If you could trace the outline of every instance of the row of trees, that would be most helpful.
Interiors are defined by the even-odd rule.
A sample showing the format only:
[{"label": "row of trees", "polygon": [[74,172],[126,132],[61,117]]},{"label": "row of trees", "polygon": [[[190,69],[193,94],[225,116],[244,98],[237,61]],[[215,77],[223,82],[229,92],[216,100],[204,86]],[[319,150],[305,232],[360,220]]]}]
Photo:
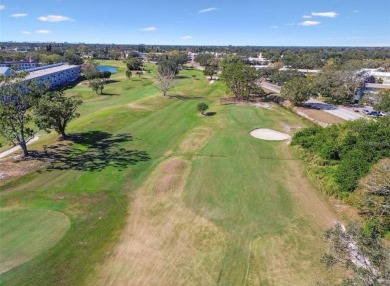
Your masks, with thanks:
[{"label": "row of trees", "polygon": [[56,53],[54,52],[41,51],[32,52],[27,54],[25,53],[15,52],[11,53],[9,52],[5,52],[0,55],[0,61],[27,61],[31,58],[34,61],[43,64],[52,64],[62,62],[66,62],[70,64],[77,65],[81,65],[84,61],[80,56],[70,51]]},{"label": "row of trees", "polygon": [[319,47],[317,48],[274,48],[262,49],[263,55],[265,57],[273,62],[280,62],[284,65],[294,68],[309,69],[320,69],[325,67],[328,60],[333,61],[338,69],[342,69],[349,66],[356,70],[362,68],[377,68],[382,66],[386,69],[390,69],[390,54],[389,49],[383,48],[341,48]]},{"label": "row of trees", "polygon": [[281,89],[281,93],[283,97],[291,101],[295,105],[299,105],[308,100],[310,97],[315,96],[327,97],[332,103],[339,104],[343,102],[351,102],[356,92],[364,83],[364,79],[353,71],[323,70],[323,71],[314,75],[306,77],[295,77],[283,85]]},{"label": "row of trees", "polygon": [[52,129],[63,137],[66,137],[66,128],[70,121],[80,115],[76,113],[77,107],[83,102],[75,97],[65,97],[61,91],[48,92],[48,86],[41,82],[24,80],[25,74],[19,74],[9,78],[4,77],[0,78],[0,134],[4,136],[10,143],[17,144],[22,148],[24,156],[29,156],[27,145],[28,140],[36,133],[36,129],[32,126],[34,122],[38,129],[42,129],[48,131]]}]

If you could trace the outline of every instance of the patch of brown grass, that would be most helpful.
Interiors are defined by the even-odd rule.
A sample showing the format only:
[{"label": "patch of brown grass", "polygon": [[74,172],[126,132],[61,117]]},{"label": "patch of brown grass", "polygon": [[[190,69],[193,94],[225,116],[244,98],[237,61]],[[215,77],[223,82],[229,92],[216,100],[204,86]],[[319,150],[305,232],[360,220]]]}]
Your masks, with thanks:
[{"label": "patch of brown grass", "polygon": [[335,212],[330,210],[330,205],[324,195],[318,191],[315,191],[303,175],[304,172],[298,160],[294,160],[293,156],[288,149],[288,144],[280,144],[280,151],[285,159],[286,165],[286,171],[283,177],[286,182],[284,184],[287,188],[296,198],[301,206],[301,210],[305,212],[309,216],[313,217],[313,221],[322,223],[319,225],[323,228],[328,228],[334,225],[335,217]]},{"label": "patch of brown grass", "polygon": [[[135,192],[130,200],[131,210],[128,217],[126,225],[118,241],[117,245],[104,264],[99,267],[91,277],[90,284],[97,285],[208,285],[216,284],[220,270],[219,266],[223,261],[227,240],[225,233],[207,219],[195,213],[186,206],[181,195],[187,181],[190,170],[190,163],[182,157],[174,156],[166,159],[160,163],[150,175],[141,188]],[[193,131],[182,143],[179,148],[179,152],[193,152],[202,147],[211,134],[210,130],[201,128]]]},{"label": "patch of brown grass", "polygon": [[185,154],[188,153],[192,153],[202,148],[206,142],[211,136],[212,134],[212,130],[208,128],[198,128],[193,130],[192,130],[186,138],[180,145],[179,147],[179,151]]},{"label": "patch of brown grass", "polygon": [[127,107],[133,109],[148,110],[150,110],[150,107],[146,106],[136,102],[131,103],[127,104]]},{"label": "patch of brown grass", "polygon": [[[198,285],[201,281],[203,285],[215,284],[215,279],[218,275],[218,269],[209,269],[208,265],[218,265],[223,258],[225,242],[225,236],[215,225],[206,219],[196,214],[186,207],[180,196],[183,189],[189,173],[189,164],[181,158],[175,157],[162,162],[150,176],[141,189],[137,191],[131,203],[131,211],[125,228],[119,240],[116,248],[104,266],[97,271],[97,279],[91,284],[107,285]],[[209,259],[219,261],[210,263]]]},{"label": "patch of brown grass", "polygon": [[316,121],[321,122],[327,125],[330,124],[334,124],[343,123],[346,121],[345,120],[330,114],[324,111],[320,110],[313,109],[301,107],[295,107],[294,109],[305,114]]},{"label": "patch of brown grass", "polygon": [[14,179],[22,176],[45,167],[48,164],[44,161],[31,159],[19,161],[13,160],[11,157],[6,159],[0,160],[0,186]]}]

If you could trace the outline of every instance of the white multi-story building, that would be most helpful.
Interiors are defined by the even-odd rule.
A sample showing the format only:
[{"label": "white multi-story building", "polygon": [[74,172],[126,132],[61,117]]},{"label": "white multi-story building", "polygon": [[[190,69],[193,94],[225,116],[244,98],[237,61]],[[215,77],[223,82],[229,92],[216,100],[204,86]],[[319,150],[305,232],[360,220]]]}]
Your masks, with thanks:
[{"label": "white multi-story building", "polygon": [[71,82],[77,80],[80,76],[81,67],[77,65],[71,65],[60,63],[57,64],[50,65],[29,69],[22,71],[25,72],[29,72],[25,79],[26,80],[34,80],[39,81],[45,84],[48,83],[51,89],[58,87],[60,85]]},{"label": "white multi-story building", "polygon": [[29,61],[6,61],[4,62],[0,62],[0,67],[7,67],[11,68],[15,70],[24,70],[34,68],[37,66],[37,63]]},{"label": "white multi-story building", "polygon": [[363,75],[367,78],[372,77],[376,80],[375,81],[381,80],[382,82],[382,84],[389,85],[390,85],[390,72],[384,72],[379,69],[362,69],[357,72],[362,75]]}]

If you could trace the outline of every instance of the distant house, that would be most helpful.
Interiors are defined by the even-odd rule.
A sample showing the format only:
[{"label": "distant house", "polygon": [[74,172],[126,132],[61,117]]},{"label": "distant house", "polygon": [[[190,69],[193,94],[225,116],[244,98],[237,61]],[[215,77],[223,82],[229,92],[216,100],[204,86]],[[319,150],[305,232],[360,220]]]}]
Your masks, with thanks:
[{"label": "distant house", "polygon": [[268,60],[262,56],[262,54],[261,52],[257,58],[255,58],[251,57],[247,58],[247,62],[248,61],[253,65],[260,66],[264,66],[268,65],[269,61],[270,60]]},{"label": "distant house", "polygon": [[11,76],[11,69],[8,67],[0,67],[0,76],[4,76],[9,77]]},{"label": "distant house", "polygon": [[34,68],[37,66],[37,63],[30,61],[6,61],[4,62],[0,62],[0,67],[8,67],[18,71],[20,70],[24,70]]},{"label": "distant house", "polygon": [[279,71],[283,71],[294,70],[299,72],[305,75],[310,74],[315,74],[321,72],[320,70],[308,69],[296,69],[285,67],[281,68],[280,67]]}]

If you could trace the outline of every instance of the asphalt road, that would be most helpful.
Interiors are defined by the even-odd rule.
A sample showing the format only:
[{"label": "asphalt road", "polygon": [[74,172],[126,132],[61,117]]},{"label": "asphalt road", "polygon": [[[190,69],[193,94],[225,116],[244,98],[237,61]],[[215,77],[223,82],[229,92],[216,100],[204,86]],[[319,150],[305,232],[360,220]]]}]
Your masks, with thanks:
[{"label": "asphalt road", "polygon": [[273,84],[271,84],[267,82],[261,82],[260,86],[271,91],[276,93],[280,93],[281,89],[281,87]]},{"label": "asphalt road", "polygon": [[[361,113],[353,111],[352,109],[346,107],[331,105],[315,99],[311,99],[306,103],[310,106],[311,106],[316,109],[321,110],[328,113],[332,115],[340,118],[344,120],[354,120],[364,117]],[[282,87],[266,82],[261,82],[260,86],[271,91],[279,94]]]},{"label": "asphalt road", "polygon": [[340,118],[346,120],[355,120],[363,117],[363,116],[360,112],[356,112],[348,108],[329,104],[323,102],[315,99],[311,99],[306,102],[307,105],[312,106],[312,107],[323,111]]}]

